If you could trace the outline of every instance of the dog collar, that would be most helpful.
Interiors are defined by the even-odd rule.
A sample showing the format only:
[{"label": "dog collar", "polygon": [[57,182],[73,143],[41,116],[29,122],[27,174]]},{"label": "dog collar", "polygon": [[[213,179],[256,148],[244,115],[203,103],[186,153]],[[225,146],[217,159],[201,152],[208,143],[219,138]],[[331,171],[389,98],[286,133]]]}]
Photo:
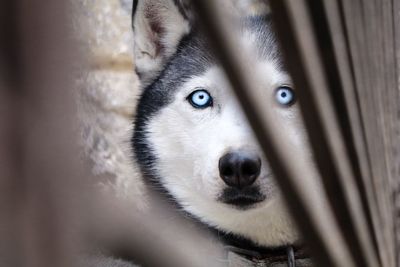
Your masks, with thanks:
[{"label": "dog collar", "polygon": [[311,267],[312,265],[311,260],[308,256],[304,249],[291,246],[277,248],[275,249],[251,250],[243,248],[232,246],[225,246],[229,250],[228,255],[229,267],[255,266],[258,267],[279,267],[283,266],[294,267]]},{"label": "dog collar", "polygon": [[217,238],[224,243],[228,253],[228,257],[229,267],[305,267],[312,267],[314,266],[305,248],[299,245],[292,245],[277,247],[274,248],[261,246],[244,237],[229,233],[210,227],[207,227],[215,233]]}]

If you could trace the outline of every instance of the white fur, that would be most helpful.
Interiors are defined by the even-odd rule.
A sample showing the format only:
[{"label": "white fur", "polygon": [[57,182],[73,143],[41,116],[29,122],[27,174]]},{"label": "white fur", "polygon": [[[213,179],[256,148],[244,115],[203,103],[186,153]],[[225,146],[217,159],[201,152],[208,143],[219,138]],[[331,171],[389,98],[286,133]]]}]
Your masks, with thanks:
[{"label": "white fur", "polygon": [[[277,246],[297,241],[298,236],[282,202],[277,189],[273,181],[271,171],[264,159],[260,176],[255,183],[259,185],[263,193],[267,196],[266,200],[247,210],[240,210],[227,204],[221,203],[217,199],[226,185],[219,176],[218,165],[219,159],[229,150],[241,149],[261,153],[250,128],[235,98],[232,94],[222,71],[218,67],[213,67],[203,75],[190,79],[179,89],[172,103],[161,110],[151,121],[147,129],[149,133],[148,137],[157,156],[157,171],[162,180],[163,184],[185,209],[199,218],[204,222],[220,229],[242,235],[260,244],[270,246]],[[265,77],[263,93],[266,104],[276,111],[276,119],[282,122],[282,129],[291,133],[288,142],[297,147],[306,147],[306,142],[297,105],[288,108],[280,106],[276,102],[274,96],[275,90],[279,85],[291,83],[286,74],[279,71],[272,62],[248,62],[254,67],[256,63],[265,73]],[[214,107],[200,110],[192,107],[185,98],[197,88],[204,88],[211,94],[214,100]]]}]

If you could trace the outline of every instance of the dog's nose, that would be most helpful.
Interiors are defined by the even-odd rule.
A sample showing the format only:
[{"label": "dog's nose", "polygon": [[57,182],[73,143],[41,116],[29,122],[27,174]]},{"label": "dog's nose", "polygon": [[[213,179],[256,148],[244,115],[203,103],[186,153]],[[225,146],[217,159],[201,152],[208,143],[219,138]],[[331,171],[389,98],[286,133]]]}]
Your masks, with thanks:
[{"label": "dog's nose", "polygon": [[260,173],[261,167],[261,161],[259,157],[253,154],[244,152],[232,152],[226,154],[220,158],[219,163],[219,168],[220,176],[227,185],[241,189],[254,183]]}]

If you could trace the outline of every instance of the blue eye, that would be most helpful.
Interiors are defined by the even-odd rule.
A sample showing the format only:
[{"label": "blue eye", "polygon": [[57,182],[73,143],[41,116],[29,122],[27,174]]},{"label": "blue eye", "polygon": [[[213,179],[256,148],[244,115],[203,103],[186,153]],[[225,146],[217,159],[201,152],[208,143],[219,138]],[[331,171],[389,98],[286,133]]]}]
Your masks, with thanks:
[{"label": "blue eye", "polygon": [[212,106],[213,102],[212,100],[213,100],[211,96],[207,91],[203,89],[198,89],[200,90],[193,91],[187,98],[187,99],[192,106],[196,108],[201,109],[208,108],[206,107]]},{"label": "blue eye", "polygon": [[276,101],[280,104],[285,106],[289,106],[293,104],[295,101],[295,94],[293,89],[287,86],[280,86],[276,91],[275,95]]}]

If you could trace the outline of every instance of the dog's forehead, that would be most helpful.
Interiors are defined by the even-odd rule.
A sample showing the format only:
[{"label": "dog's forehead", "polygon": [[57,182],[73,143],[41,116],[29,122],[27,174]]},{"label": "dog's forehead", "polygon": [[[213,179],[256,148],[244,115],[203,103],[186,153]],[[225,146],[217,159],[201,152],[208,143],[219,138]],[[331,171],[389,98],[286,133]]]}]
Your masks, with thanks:
[{"label": "dog's forehead", "polygon": [[[144,89],[142,102],[146,103],[147,117],[151,116],[153,113],[172,102],[177,92],[182,85],[195,78],[203,75],[212,68],[218,66],[217,60],[210,47],[205,37],[199,31],[194,30],[182,39],[174,56],[172,57],[158,77],[151,85]],[[275,70],[279,71],[282,70],[281,57],[278,51],[277,45],[268,18],[260,17],[255,17],[244,20],[240,29],[238,29],[238,33],[242,41],[242,45],[249,46],[257,55],[257,60],[265,62],[269,62],[274,65]]]},{"label": "dog's forehead", "polygon": [[[217,64],[217,60],[205,36],[202,35],[200,31],[194,30],[191,33],[183,38],[178,47],[177,51],[170,61],[165,67],[158,80],[163,80],[165,85],[176,85],[168,88],[172,89],[181,83],[192,77],[200,75],[206,71],[212,66]],[[274,34],[271,28],[271,24],[269,18],[261,17],[252,17],[242,21],[240,30],[238,28],[239,45],[245,46],[258,55],[255,57],[262,61],[274,62],[277,67],[282,67],[281,58]]]},{"label": "dog's forehead", "polygon": [[264,61],[270,61],[282,67],[282,56],[279,49],[274,32],[271,25],[271,21],[269,17],[252,17],[245,20],[242,24],[242,40],[248,43],[260,59]]}]

